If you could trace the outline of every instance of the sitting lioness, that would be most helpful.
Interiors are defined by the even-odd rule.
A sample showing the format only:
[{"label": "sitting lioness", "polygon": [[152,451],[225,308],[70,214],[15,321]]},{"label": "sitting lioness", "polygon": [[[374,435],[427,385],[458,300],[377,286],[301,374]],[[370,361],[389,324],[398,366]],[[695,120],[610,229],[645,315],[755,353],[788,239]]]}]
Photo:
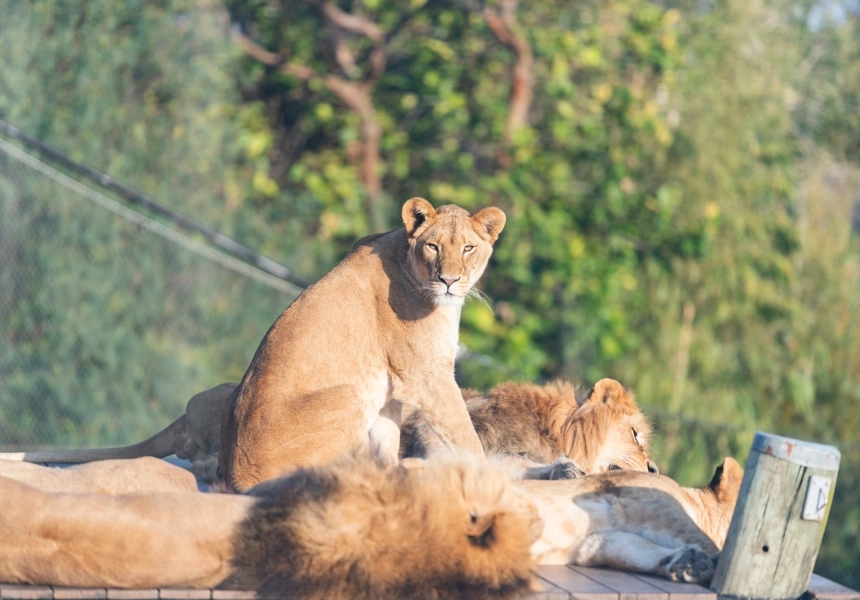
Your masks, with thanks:
[{"label": "sitting lioness", "polygon": [[[569,382],[557,381],[543,386],[512,382],[502,383],[484,394],[471,390],[462,390],[468,411],[486,454],[497,456],[513,479],[570,479],[581,475],[613,470],[636,470],[657,473],[658,468],[647,452],[651,426],[636,404],[633,392],[612,379],[601,379],[589,390],[580,404],[577,399],[577,390]],[[420,411],[416,411],[404,421],[401,456],[424,458],[440,448],[441,442],[425,421]]]},{"label": "sitting lioness", "polygon": [[222,428],[219,470],[229,485],[240,491],[299,467],[324,464],[352,450],[369,445],[378,457],[394,464],[398,456],[402,402],[421,410],[440,438],[453,447],[482,456],[481,444],[472,426],[454,375],[461,306],[488,263],[493,245],[505,224],[505,214],[497,208],[485,208],[473,216],[453,204],[436,209],[426,200],[414,197],[402,207],[403,229],[363,238],[343,261],[301,295],[275,322],[261,343],[240,384],[226,402]]}]

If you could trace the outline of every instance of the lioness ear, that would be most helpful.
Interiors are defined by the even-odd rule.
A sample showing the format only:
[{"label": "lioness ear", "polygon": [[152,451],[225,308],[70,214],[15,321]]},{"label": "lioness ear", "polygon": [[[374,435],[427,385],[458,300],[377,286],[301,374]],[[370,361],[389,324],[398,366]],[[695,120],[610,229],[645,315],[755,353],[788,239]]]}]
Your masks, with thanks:
[{"label": "lioness ear", "polygon": [[731,457],[726,457],[720,466],[718,466],[711,481],[707,487],[713,491],[720,502],[733,501],[737,499],[744,472],[735,459]]},{"label": "lioness ear", "polygon": [[482,229],[488,237],[490,242],[494,243],[504,228],[506,221],[506,217],[503,211],[495,207],[489,207],[482,210],[471,218],[477,224],[479,229]]},{"label": "lioness ear", "polygon": [[473,511],[470,515],[471,519],[471,523],[467,526],[466,532],[470,542],[474,545],[485,548],[491,546],[495,541],[495,536],[494,527],[496,516],[495,512],[481,516]]},{"label": "lioness ear", "polygon": [[431,204],[426,200],[420,197],[416,197],[409,200],[403,205],[402,212],[402,217],[408,237],[412,238],[418,229],[426,222],[436,217],[437,213]]}]

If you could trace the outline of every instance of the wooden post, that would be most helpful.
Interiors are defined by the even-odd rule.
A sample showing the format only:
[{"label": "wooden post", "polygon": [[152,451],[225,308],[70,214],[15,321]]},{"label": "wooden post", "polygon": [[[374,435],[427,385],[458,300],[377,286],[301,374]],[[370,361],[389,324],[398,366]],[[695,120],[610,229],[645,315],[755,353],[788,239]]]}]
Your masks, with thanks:
[{"label": "wooden post", "polygon": [[720,556],[711,587],[721,598],[741,599],[795,600],[807,590],[829,513],[841,455],[836,448],[759,432],[755,435],[726,542]]}]

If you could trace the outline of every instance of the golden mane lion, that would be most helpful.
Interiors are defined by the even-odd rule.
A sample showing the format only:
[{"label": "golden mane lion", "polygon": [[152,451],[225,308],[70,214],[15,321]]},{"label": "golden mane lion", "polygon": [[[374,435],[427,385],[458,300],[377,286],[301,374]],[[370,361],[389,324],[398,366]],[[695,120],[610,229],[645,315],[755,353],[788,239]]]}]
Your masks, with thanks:
[{"label": "golden mane lion", "polygon": [[[486,454],[497,456],[513,479],[568,479],[587,474],[616,470],[631,470],[657,473],[658,469],[648,453],[650,423],[640,411],[631,391],[613,379],[601,379],[587,393],[566,382],[558,381],[542,386],[512,382],[500,384],[484,394],[471,390],[462,391],[470,417]],[[401,442],[401,456],[425,458],[445,447],[443,442],[417,410],[405,420]]]},{"label": "golden mane lion", "polygon": [[192,587],[255,590],[264,598],[505,598],[518,595],[532,586],[534,564],[529,551],[541,531],[540,521],[533,506],[514,489],[502,472],[477,461],[437,461],[420,470],[386,467],[366,459],[344,458],[327,467],[299,470],[290,476],[268,481],[243,494],[161,492],[120,495],[49,493],[1,476],[0,547],[0,582],[98,588]]}]

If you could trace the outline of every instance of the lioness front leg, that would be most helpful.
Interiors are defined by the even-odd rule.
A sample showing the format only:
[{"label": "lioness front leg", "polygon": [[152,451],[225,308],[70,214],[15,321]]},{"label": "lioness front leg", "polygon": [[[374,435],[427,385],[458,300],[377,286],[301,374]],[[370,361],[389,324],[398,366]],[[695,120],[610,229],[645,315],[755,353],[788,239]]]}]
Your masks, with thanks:
[{"label": "lioness front leg", "polygon": [[551,480],[574,479],[585,475],[584,471],[568,458],[563,456],[549,465],[533,461],[524,456],[505,453],[499,453],[493,456],[493,461],[500,465],[512,480],[530,479],[535,480]]},{"label": "lioness front leg", "polygon": [[392,399],[380,410],[378,416],[372,425],[369,434],[370,447],[373,454],[385,465],[397,465],[400,443],[400,433],[402,404],[398,401]]},{"label": "lioness front leg", "polygon": [[657,544],[637,534],[618,531],[590,533],[574,552],[571,563],[583,566],[606,566],[626,570],[658,575],[677,581],[707,584],[713,576],[715,567],[715,557],[710,556],[697,545],[685,544],[669,548]]},{"label": "lioness front leg", "polygon": [[527,468],[522,475],[522,479],[553,480],[575,479],[585,476],[585,472],[579,466],[566,456],[562,456],[551,464],[543,465],[535,462],[535,466]]},{"label": "lioness front leg", "polygon": [[464,450],[480,457],[484,456],[483,448],[473,426],[460,390],[451,374],[450,381],[440,376],[436,380],[411,383],[395,391],[395,395],[423,412],[425,421],[430,434],[425,442],[427,457],[439,452],[455,452]]}]

